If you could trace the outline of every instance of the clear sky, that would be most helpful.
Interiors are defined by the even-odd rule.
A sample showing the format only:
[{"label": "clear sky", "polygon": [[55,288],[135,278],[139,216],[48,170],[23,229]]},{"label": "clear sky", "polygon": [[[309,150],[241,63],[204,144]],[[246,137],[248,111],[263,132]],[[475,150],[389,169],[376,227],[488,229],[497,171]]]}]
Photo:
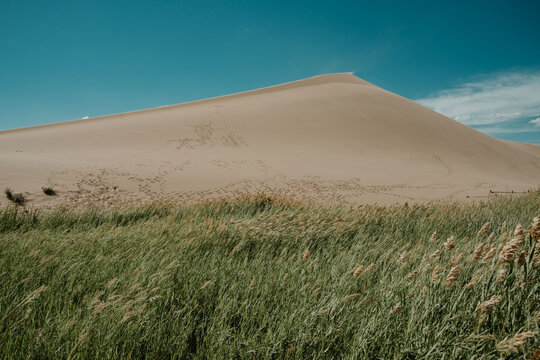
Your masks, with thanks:
[{"label": "clear sky", "polygon": [[148,108],[228,94],[332,72],[349,72],[386,89],[423,104],[496,137],[540,144],[540,1],[432,1],[208,1],[66,0],[62,1],[0,0],[0,130]]}]

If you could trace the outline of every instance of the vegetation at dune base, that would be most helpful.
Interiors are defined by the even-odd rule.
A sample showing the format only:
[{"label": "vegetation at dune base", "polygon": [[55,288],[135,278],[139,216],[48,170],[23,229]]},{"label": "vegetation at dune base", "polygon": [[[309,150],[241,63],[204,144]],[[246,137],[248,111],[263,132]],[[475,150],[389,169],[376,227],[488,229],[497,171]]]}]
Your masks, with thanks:
[{"label": "vegetation at dune base", "polygon": [[22,193],[14,193],[12,189],[10,188],[6,188],[4,191],[6,198],[12,202],[17,205],[22,206],[24,205],[26,201]]},{"label": "vegetation at dune base", "polygon": [[482,203],[425,205],[387,207],[365,206],[356,208],[299,203],[260,195],[184,206],[156,204],[132,208],[76,211],[64,208],[43,212],[9,205],[0,211],[0,359],[76,358],[117,359],[125,358],[250,359],[407,359],[502,358],[533,359],[539,357],[540,285],[540,218],[540,191],[523,196],[494,198]]},{"label": "vegetation at dune base", "polygon": [[51,187],[49,186],[45,186],[41,188],[44,194],[48,195],[49,196],[56,196],[57,194],[55,190]]}]

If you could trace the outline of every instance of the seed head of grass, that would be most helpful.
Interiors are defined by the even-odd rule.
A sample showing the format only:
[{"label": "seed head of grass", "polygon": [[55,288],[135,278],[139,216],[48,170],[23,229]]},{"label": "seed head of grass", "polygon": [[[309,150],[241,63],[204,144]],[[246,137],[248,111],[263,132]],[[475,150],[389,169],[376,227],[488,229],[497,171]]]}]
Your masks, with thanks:
[{"label": "seed head of grass", "polygon": [[432,273],[432,283],[434,284],[438,282],[439,280],[439,267],[440,266],[436,265],[433,270]]},{"label": "seed head of grass", "polygon": [[514,234],[514,238],[516,238],[522,241],[523,241],[524,231],[523,232],[523,227],[519,224],[518,224],[515,229]]},{"label": "seed head of grass", "polygon": [[404,251],[399,257],[398,259],[398,263],[403,264],[404,264],[409,260],[410,254],[408,251]]},{"label": "seed head of grass", "polygon": [[540,266],[540,246],[538,242],[537,241],[536,246],[533,255],[532,261],[532,265],[533,267],[537,267]]},{"label": "seed head of grass", "polygon": [[376,264],[372,263],[370,265],[365,268],[364,272],[367,272],[371,270],[376,266],[374,265]]},{"label": "seed head of grass", "polygon": [[517,250],[521,245],[523,241],[523,237],[521,235],[521,239],[518,235],[518,237],[515,237],[506,244],[504,245],[500,254],[499,253],[499,258],[498,263],[501,264],[511,264],[513,260]]},{"label": "seed head of grass", "polygon": [[410,273],[406,276],[406,280],[409,281],[413,279],[417,275],[419,271],[417,270],[415,271],[414,271]]},{"label": "seed head of grass", "polygon": [[444,247],[449,251],[453,249],[454,249],[455,245],[455,237],[452,235],[451,237],[447,239],[448,240],[444,243]]},{"label": "seed head of grass", "polygon": [[473,287],[477,284],[479,280],[482,276],[482,273],[478,272],[480,273],[475,274],[471,279],[465,286],[466,289],[469,289]]},{"label": "seed head of grass", "polygon": [[303,258],[304,260],[308,260],[310,256],[310,253],[309,248],[306,248],[303,254]]},{"label": "seed head of grass", "polygon": [[482,243],[478,245],[477,244],[473,253],[473,261],[477,261],[481,259],[482,257],[484,245],[483,243]]},{"label": "seed head of grass", "polygon": [[501,352],[510,352],[519,353],[521,350],[523,345],[527,343],[529,339],[533,338],[535,334],[530,331],[519,333],[513,337],[509,339],[505,339],[497,344],[497,349]]},{"label": "seed head of grass", "polygon": [[532,239],[536,241],[540,240],[540,217],[535,217],[533,220],[533,221],[530,232],[531,236]]},{"label": "seed head of grass", "polygon": [[353,271],[353,277],[356,278],[362,273],[364,267],[361,265],[359,266],[357,266]]},{"label": "seed head of grass", "polygon": [[506,274],[506,269],[502,268],[504,269],[499,270],[497,274],[496,281],[499,282],[499,283],[504,281]]},{"label": "seed head of grass", "polygon": [[522,250],[517,257],[515,262],[516,266],[518,266],[519,267],[524,265],[526,261],[526,251],[524,250]]},{"label": "seed head of grass", "polygon": [[478,237],[480,237],[486,234],[489,228],[490,224],[489,222],[486,222],[478,232]]},{"label": "seed head of grass", "polygon": [[437,250],[435,251],[431,254],[429,256],[430,260],[434,260],[438,259],[440,254],[440,250]]},{"label": "seed head of grass", "polygon": [[476,312],[483,314],[487,314],[489,313],[498,305],[502,298],[501,296],[494,295],[488,300],[478,304],[476,308]]},{"label": "seed head of grass", "polygon": [[492,245],[487,252],[482,261],[482,263],[486,264],[487,263],[494,257],[496,253],[496,249],[494,245]]},{"label": "seed head of grass", "polygon": [[457,265],[452,268],[451,269],[446,279],[446,283],[449,285],[450,285],[454,284],[457,280],[458,277],[461,270],[461,266],[459,265]]}]

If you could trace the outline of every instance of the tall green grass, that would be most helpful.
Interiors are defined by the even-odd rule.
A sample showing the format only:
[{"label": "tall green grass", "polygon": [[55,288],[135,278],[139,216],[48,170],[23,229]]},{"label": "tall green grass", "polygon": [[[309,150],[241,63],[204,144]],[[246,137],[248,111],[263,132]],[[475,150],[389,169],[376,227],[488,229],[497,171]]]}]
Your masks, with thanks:
[{"label": "tall green grass", "polygon": [[[382,359],[527,358],[539,347],[540,294],[539,267],[534,264],[535,243],[529,231],[533,217],[540,215],[540,192],[520,197],[496,198],[484,203],[427,205],[408,207],[326,207],[258,196],[181,206],[162,204],[102,211],[95,209],[78,212],[64,208],[44,213],[10,206],[0,210],[0,357],[8,359],[76,358],[223,359],[336,359]],[[508,245],[518,224],[524,225],[523,241]],[[500,263],[502,254],[514,251],[510,263]],[[447,244],[453,235],[455,247]],[[488,222],[486,232],[478,231]]]}]

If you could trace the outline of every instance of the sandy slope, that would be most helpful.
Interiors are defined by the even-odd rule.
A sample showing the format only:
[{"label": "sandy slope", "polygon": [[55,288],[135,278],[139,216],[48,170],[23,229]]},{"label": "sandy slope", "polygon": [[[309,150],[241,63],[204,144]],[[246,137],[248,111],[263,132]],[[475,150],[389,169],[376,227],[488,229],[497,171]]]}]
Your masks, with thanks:
[{"label": "sandy slope", "polygon": [[[92,201],[115,202],[126,200],[192,200],[261,191],[323,202],[377,203],[381,204],[447,199],[487,198],[490,189],[523,191],[540,185],[540,147],[494,139],[415,103],[370,84],[350,74],[330,74],[248,92],[173,106],[70,122],[0,132],[0,188],[8,186],[26,195],[33,204],[40,205],[66,201],[84,203]],[[41,185],[52,185],[60,193],[56,198],[46,197],[40,190]]]}]

